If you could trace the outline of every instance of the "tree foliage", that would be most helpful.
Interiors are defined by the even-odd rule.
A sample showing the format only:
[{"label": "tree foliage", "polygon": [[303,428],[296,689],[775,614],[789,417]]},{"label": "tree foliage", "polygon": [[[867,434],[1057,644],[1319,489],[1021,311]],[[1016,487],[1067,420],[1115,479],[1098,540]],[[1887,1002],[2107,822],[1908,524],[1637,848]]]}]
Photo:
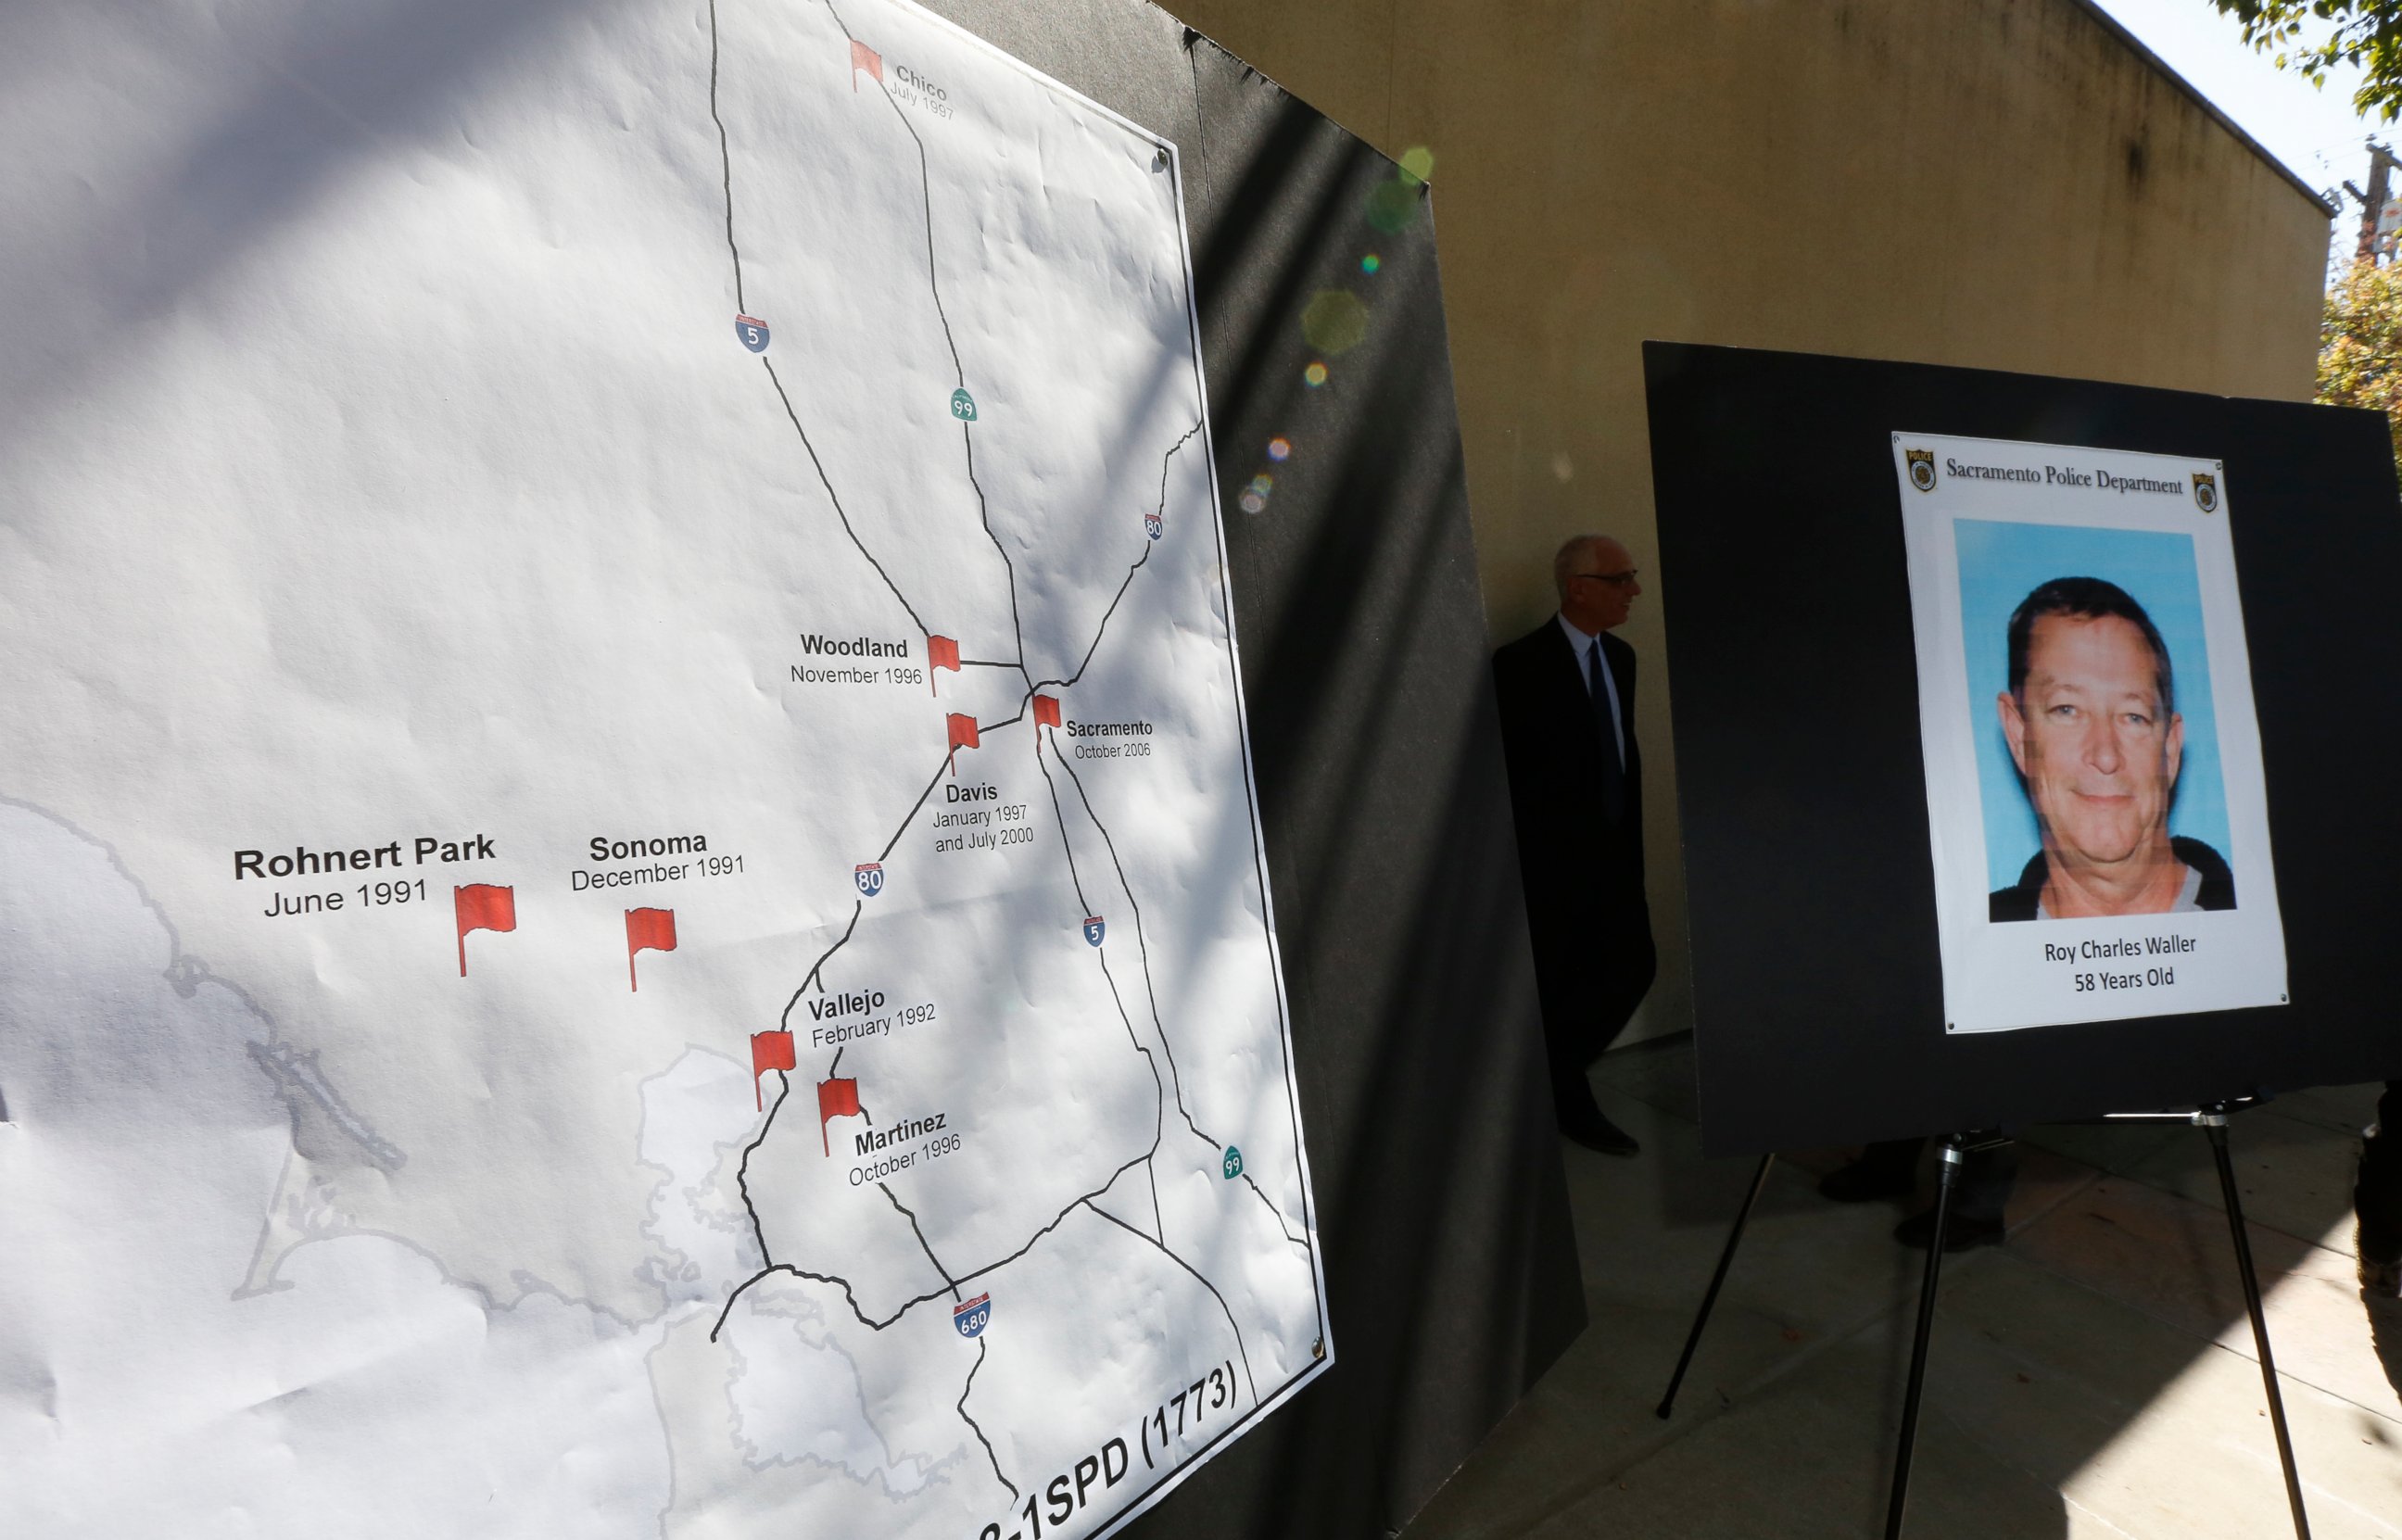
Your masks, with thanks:
[{"label": "tree foliage", "polygon": [[2402,468],[2402,267],[2363,264],[2354,265],[2325,297],[2317,376],[2317,398],[2321,403],[2379,410],[2387,416],[2398,468]]},{"label": "tree foliage", "polygon": [[2354,94],[2354,106],[2364,118],[2373,113],[2386,122],[2402,116],[2402,0],[2212,0],[2218,9],[2241,21],[2244,41],[2261,52],[2272,52],[2277,67],[2294,69],[2320,88],[2338,65],[2354,65],[2363,71],[2363,82]]}]

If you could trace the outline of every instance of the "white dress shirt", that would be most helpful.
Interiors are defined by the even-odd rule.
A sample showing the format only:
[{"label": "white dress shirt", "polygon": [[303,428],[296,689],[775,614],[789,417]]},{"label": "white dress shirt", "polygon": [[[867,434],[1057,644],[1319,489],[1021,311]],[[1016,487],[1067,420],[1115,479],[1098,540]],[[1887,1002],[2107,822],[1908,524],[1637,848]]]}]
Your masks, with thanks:
[{"label": "white dress shirt", "polygon": [[1626,762],[1622,709],[1615,685],[1614,673],[1606,657],[1595,658],[1599,649],[1599,635],[1585,633],[1569,622],[1564,613],[1554,617],[1577,655],[1580,673],[1590,690],[1597,660],[1599,676],[1603,682],[1619,765],[1622,772]]}]

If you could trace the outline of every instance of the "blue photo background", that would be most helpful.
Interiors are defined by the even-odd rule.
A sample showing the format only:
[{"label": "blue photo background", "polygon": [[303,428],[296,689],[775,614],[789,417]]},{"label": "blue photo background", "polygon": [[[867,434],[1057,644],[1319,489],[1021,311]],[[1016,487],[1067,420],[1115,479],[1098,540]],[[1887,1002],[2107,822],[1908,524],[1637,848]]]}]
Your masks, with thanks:
[{"label": "blue photo background", "polygon": [[2086,576],[2112,581],[2148,612],[2169,650],[2185,736],[2182,765],[2170,820],[2172,833],[2201,840],[2231,859],[2202,604],[2192,541],[2180,534],[1963,519],[1953,523],[1960,577],[1970,715],[1976,750],[1990,888],[2012,886],[2041,843],[2036,817],[2022,789],[2000,724],[1996,699],[2008,686],[2007,624],[2020,601],[2043,583],[2057,577]]}]

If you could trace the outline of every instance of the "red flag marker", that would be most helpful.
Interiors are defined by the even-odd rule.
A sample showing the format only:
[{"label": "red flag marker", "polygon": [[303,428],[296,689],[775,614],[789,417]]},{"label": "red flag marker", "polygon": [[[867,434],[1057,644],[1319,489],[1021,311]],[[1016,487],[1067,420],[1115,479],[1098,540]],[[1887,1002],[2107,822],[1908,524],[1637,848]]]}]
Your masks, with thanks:
[{"label": "red flag marker", "polygon": [[830,1143],[824,1127],[835,1116],[855,1116],[861,1114],[857,1079],[841,1078],[819,1082],[818,1091],[821,1130],[821,1148],[830,1158]]},{"label": "red flag marker", "polygon": [[947,758],[953,775],[956,775],[955,752],[958,748],[980,748],[977,722],[972,715],[946,714],[947,742],[950,752]]},{"label": "red flag marker", "polygon": [[793,1036],[789,1031],[770,1031],[752,1034],[751,1039],[754,1083],[754,1103],[763,1108],[764,1103],[758,1085],[758,1078],[769,1069],[794,1070],[796,1066]]},{"label": "red flag marker", "polygon": [[1055,697],[1036,694],[1032,698],[1033,714],[1037,725],[1057,728],[1062,725],[1062,715],[1061,703]]},{"label": "red flag marker", "polygon": [[956,672],[960,670],[959,644],[955,639],[930,634],[926,639],[930,666],[929,678],[931,690],[933,684],[932,674],[934,670],[948,669]]},{"label": "red flag marker", "polygon": [[644,949],[674,951],[677,943],[673,911],[655,908],[637,908],[625,911],[630,989],[638,990],[634,963],[635,953]]},{"label": "red flag marker", "polygon": [[454,887],[454,901],[461,977],[466,974],[464,937],[470,930],[486,929],[509,933],[516,928],[513,887],[476,884]]},{"label": "red flag marker", "polygon": [[857,91],[856,79],[858,71],[863,70],[880,83],[884,80],[881,57],[877,52],[854,38],[850,45],[853,90]]}]

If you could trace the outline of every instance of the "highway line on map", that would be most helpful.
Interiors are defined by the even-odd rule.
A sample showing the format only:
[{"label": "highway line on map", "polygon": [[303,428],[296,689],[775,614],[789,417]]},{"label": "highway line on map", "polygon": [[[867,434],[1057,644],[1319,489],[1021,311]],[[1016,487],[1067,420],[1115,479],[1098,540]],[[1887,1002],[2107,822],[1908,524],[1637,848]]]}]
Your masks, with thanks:
[{"label": "highway line on map", "polygon": [[[1021,1259],[1079,1207],[1105,1194],[1125,1173],[1142,1163],[1147,1155],[1125,1162],[1111,1173],[1110,1180],[1068,1204],[1016,1250],[957,1279],[956,1286],[962,1286]],[[946,1291],[936,1291],[914,1297],[875,1327],[880,1330],[897,1322],[917,1306],[939,1299]]]},{"label": "highway line on map", "polygon": [[805,976],[801,985],[795,990],[780,1015],[779,1030],[791,1031],[790,1015],[791,1011],[819,975],[825,963],[849,941],[863,910],[863,900],[854,900],[853,913],[841,936],[821,954]]},{"label": "highway line on map", "polygon": [[[789,999],[780,1017],[780,1029],[790,1030],[790,1012],[813,984],[822,993],[821,969],[849,942],[863,910],[864,900],[854,900],[853,914],[842,935],[821,954]],[[877,865],[889,858],[951,763],[947,753],[942,765],[937,768],[877,858]],[[1024,709],[1021,706],[1019,715],[989,724],[980,724],[979,731],[989,731],[1015,723],[1023,718]]]},{"label": "highway line on map", "polygon": [[1259,1402],[1256,1382],[1252,1376],[1241,1333],[1233,1313],[1214,1285],[1201,1272],[1171,1249],[1089,1201],[1084,1203],[1092,1212],[1159,1250],[1202,1284],[1218,1302],[1235,1337],[1255,1407]]},{"label": "highway line on map", "polygon": [[763,356],[760,360],[833,507],[845,532],[860,554],[869,562],[923,637],[932,634],[893,579],[854,529],[839,498],[771,362]]},{"label": "highway line on map", "polygon": [[1010,1492],[1013,1504],[1022,1496],[1019,1490],[1002,1471],[992,1445],[972,1415],[967,1411],[966,1403],[976,1375],[984,1364],[987,1344],[979,1335],[977,1359],[970,1370],[957,1406],[960,1417],[974,1433],[985,1449],[996,1477]]},{"label": "highway line on map", "polygon": [[[1115,1007],[1127,1032],[1130,1041],[1151,1065],[1155,1085],[1155,1131],[1153,1152],[1143,1162],[1150,1177],[1156,1235],[1147,1235],[1088,1200],[1085,1204],[1098,1215],[1140,1238],[1178,1262],[1180,1266],[1202,1282],[1220,1304],[1236,1334],[1238,1349],[1243,1357],[1247,1380],[1250,1374],[1247,1353],[1242,1343],[1241,1334],[1231,1311],[1214,1285],[1194,1265],[1180,1256],[1166,1244],[1164,1234],[1164,1216],[1159,1208],[1155,1176],[1155,1158],[1164,1126],[1166,1086],[1161,1083],[1156,1060],[1149,1047],[1140,1041],[1123,1003],[1123,998],[1108,963],[1105,947],[1097,946],[1094,950],[1101,968]],[[1076,873],[1072,852],[1072,842],[1070,838],[1063,809],[1059,802],[1055,779],[1051,776],[1047,766],[1041,766],[1041,734],[1038,728],[1037,761],[1051,790],[1051,794],[1061,837],[1063,850],[1068,852],[1072,882],[1078,894],[1079,901],[1089,914],[1091,909],[1083,890],[1080,877]],[[1189,1129],[1193,1121],[1182,1107],[1180,1091],[1178,1106]],[[1050,741],[1053,753],[1057,758],[1055,728]],[[1125,887],[1122,867],[1118,873],[1121,887]],[[1161,1034],[1162,1049],[1167,1048],[1164,1030]],[[1213,1155],[1220,1147],[1213,1141],[1209,1141]],[[1117,859],[1112,846],[1111,853],[1113,867]],[[1252,1388],[1255,1405],[1257,1401],[1255,1382]],[[1093,820],[1097,829],[1102,828],[1096,817]],[[1086,802],[1086,812],[1091,817],[1090,804]],[[1103,838],[1108,841],[1107,832],[1103,829]],[[1146,961],[1146,987],[1149,988]],[[1265,1193],[1260,1193],[1262,1200],[1265,1202]],[[1066,767],[1066,761],[1061,759],[1062,767]],[[1130,903],[1132,893],[1127,889]],[[1279,1216],[1279,1230],[1283,1229]],[[1170,1061],[1172,1070],[1173,1065],[1171,1052]]]},{"label": "highway line on map", "polygon": [[790,1074],[780,1070],[780,1092],[756,1136],[744,1149],[738,1169],[738,1187],[763,1260],[769,1264],[736,1288],[728,1298],[710,1333],[711,1341],[717,1341],[734,1304],[746,1290],[766,1277],[780,1272],[800,1278],[829,1284],[841,1288],[855,1317],[872,1329],[880,1329],[860,1308],[851,1285],[842,1278],[804,1270],[791,1264],[774,1264],[764,1236],[764,1230],[748,1190],[747,1176],[749,1159],[764,1143],[791,1089]]},{"label": "highway line on map", "polygon": [[[869,1317],[859,1308],[851,1283],[838,1276],[812,1272],[789,1263],[769,1263],[737,1286],[729,1295],[711,1333],[711,1341],[716,1341],[735,1304],[752,1287],[777,1272],[841,1287],[855,1317],[871,1330],[879,1332],[894,1325],[919,1305],[931,1302],[1022,1258],[1080,1206],[1105,1195],[1122,1176],[1152,1158],[1157,1151],[1156,1137],[1152,1150],[1120,1164],[1103,1185],[1075,1198],[1015,1251],[948,1282],[946,1288],[912,1297],[881,1321]],[[763,1259],[769,1256],[758,1217],[747,1191],[747,1163],[750,1153],[757,1148],[766,1131],[763,1126],[761,1136],[746,1148],[738,1184],[760,1244]]]},{"label": "highway line on map", "polygon": [[939,784],[946,769],[949,768],[950,759],[946,753],[944,765],[935,772],[877,857],[879,863],[890,856],[929,797],[935,785]]},{"label": "highway line on map", "polygon": [[733,202],[731,189],[730,149],[727,133],[718,110],[717,89],[719,71],[719,38],[715,0],[709,0],[711,41],[710,96],[711,116],[716,128],[721,150],[722,187],[725,208],[725,225],[726,240],[732,258],[739,312],[748,312],[744,296],[740,256],[734,233]]},{"label": "highway line on map", "polygon": [[1159,496],[1153,516],[1164,523],[1166,513],[1168,468],[1174,457],[1185,445],[1201,432],[1203,423],[1197,422],[1163,454]]},{"label": "highway line on map", "polygon": [[[1156,1058],[1135,1032],[1108,967],[1105,952],[1096,949],[1114,1005],[1133,1048],[1143,1055],[1154,1081],[1154,1136],[1152,1152],[1155,1153],[1164,1137],[1167,1086],[1161,1077]],[[1037,729],[1036,760],[1049,789],[1062,846],[1070,869],[1071,882],[1083,913],[1093,913],[1083,888],[1056,783],[1042,760],[1042,735]],[[1164,1243],[1164,1222],[1158,1211],[1154,1171],[1151,1176],[1155,1218]]]},{"label": "highway line on map", "polygon": [[[1048,679],[1030,687],[1029,694],[1047,684],[1063,688],[1073,687],[1082,678],[1106,634],[1109,623],[1131,584],[1135,574],[1146,565],[1154,543],[1146,540],[1140,555],[1128,568],[1126,575],[1097,625],[1094,636],[1074,673],[1065,679]],[[1197,423],[1163,455],[1160,514],[1164,517],[1167,467],[1176,453],[1201,430]]]},{"label": "highway line on map", "polygon": [[[1135,916],[1138,949],[1154,1027],[1168,1061],[1171,1077],[1176,1086],[1176,1105],[1189,1130],[1219,1154],[1225,1148],[1224,1142],[1199,1129],[1180,1096],[1180,1076],[1159,1010],[1152,978],[1140,909],[1107,827],[1097,816],[1073,765],[1057,751],[1055,734],[1051,745],[1053,753],[1069,776],[1095,828],[1101,833],[1121,887]],[[1308,1251],[1308,1241],[1292,1234],[1282,1212],[1245,1169],[1239,1176],[1271,1214],[1287,1241]]]},{"label": "highway line on map", "polygon": [[907,1218],[928,1259],[949,1286],[955,1303],[962,1299],[958,1285],[934,1251],[923,1231],[916,1214],[900,1201],[884,1181],[879,1180],[876,1184],[894,1208]]},{"label": "highway line on map", "polygon": [[779,1070],[780,1093],[763,1120],[758,1134],[744,1149],[738,1167],[738,1184],[763,1262],[770,1258],[761,1224],[750,1199],[747,1187],[747,1169],[750,1157],[764,1142],[791,1089],[791,1079],[786,1072]]},{"label": "highway line on map", "polygon": [[991,525],[987,499],[975,474],[972,423],[962,419],[961,424],[967,474],[977,499],[981,523],[993,546],[1003,561],[1012,612],[1013,630],[1018,655],[1017,670],[1031,689],[1031,678],[1024,664],[1025,648],[1014,562]]},{"label": "highway line on map", "polygon": [[[928,286],[954,364],[956,388],[965,392],[968,383],[961,358],[940,290],[939,268],[932,214],[931,169],[923,140],[877,72],[873,75],[877,89],[917,147],[920,169],[921,207],[926,239]],[[960,419],[967,474],[977,498],[981,522],[989,541],[1002,560],[1007,576],[1019,671],[1024,674],[1025,647],[1013,561],[991,525],[988,502],[975,475],[972,419]],[[849,40],[857,41],[831,0],[825,0],[826,7]]]},{"label": "highway line on map", "polygon": [[[852,526],[839,496],[771,362],[763,355],[760,359],[848,538],[882,580],[923,637],[932,634],[922,618]],[[735,234],[734,196],[731,189],[730,141],[718,106],[719,36],[715,0],[709,0],[711,44],[710,112],[719,135],[726,239],[737,289],[738,310],[746,307],[740,255]]]}]

